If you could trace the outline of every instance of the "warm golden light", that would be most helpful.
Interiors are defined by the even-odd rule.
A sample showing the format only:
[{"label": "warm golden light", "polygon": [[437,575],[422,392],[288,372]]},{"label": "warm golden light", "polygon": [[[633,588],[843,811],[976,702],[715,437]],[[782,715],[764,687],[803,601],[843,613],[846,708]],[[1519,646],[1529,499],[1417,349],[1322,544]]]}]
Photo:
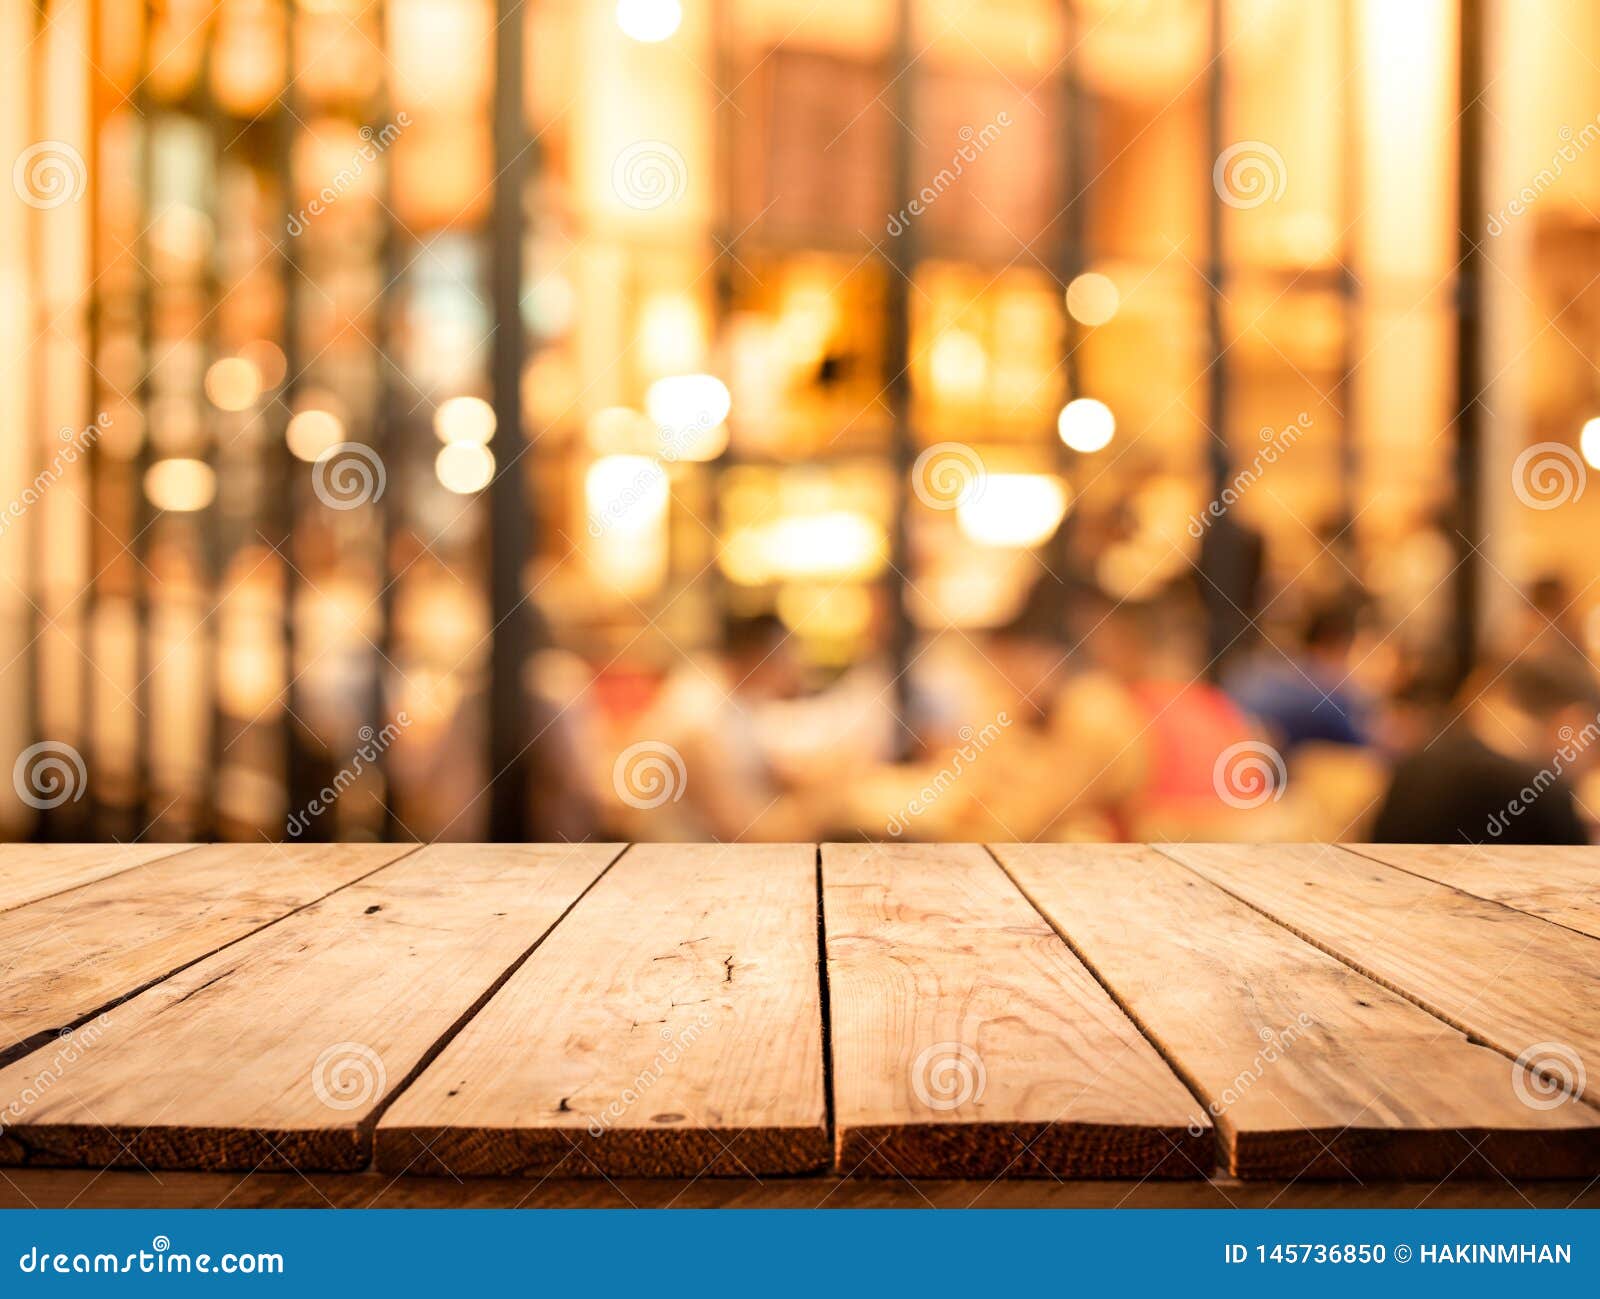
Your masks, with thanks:
[{"label": "warm golden light", "polygon": [[286,439],[289,450],[298,459],[312,464],[333,447],[347,440],[343,422],[328,410],[308,409],[298,413],[290,419],[286,431]]},{"label": "warm golden light", "polygon": [[972,334],[962,330],[951,329],[940,335],[933,345],[930,354],[933,388],[946,399],[974,399],[980,394],[988,376],[988,356],[980,340]]},{"label": "warm golden light", "polygon": [[1584,459],[1591,468],[1600,468],[1600,416],[1587,421],[1583,426],[1580,438],[1580,448]]},{"label": "warm golden light", "polygon": [[239,357],[257,367],[263,391],[277,388],[286,377],[287,361],[282,349],[270,340],[256,339],[239,348]]},{"label": "warm golden light", "polygon": [[1112,319],[1120,305],[1120,294],[1115,284],[1108,276],[1095,272],[1087,272],[1073,278],[1066,291],[1066,307],[1073,319],[1084,325],[1098,326]]},{"label": "warm golden light", "polygon": [[220,409],[233,412],[247,410],[259,399],[262,388],[262,375],[256,365],[242,356],[221,358],[210,366],[204,378],[204,387],[207,397]]},{"label": "warm golden light", "polygon": [[763,585],[776,580],[870,578],[881,572],[887,556],[887,537],[879,522],[857,511],[831,510],[812,514],[789,515],[762,526],[735,529],[724,544],[718,561],[727,577],[743,585]]},{"label": "warm golden light", "polygon": [[957,521],[963,533],[971,540],[984,545],[999,547],[1028,548],[1041,544],[1053,535],[1065,514],[1068,502],[1066,487],[1054,474],[989,474],[981,491],[957,507]]},{"label": "warm golden light", "polygon": [[144,480],[145,495],[156,509],[171,512],[189,512],[203,510],[211,504],[216,494],[216,475],[211,466],[202,461],[193,459],[169,459],[156,462],[147,470]]},{"label": "warm golden light", "polygon": [[1058,416],[1058,432],[1064,444],[1075,452],[1090,453],[1101,450],[1111,442],[1116,428],[1114,413],[1102,402],[1093,398],[1077,398],[1067,403]]},{"label": "warm golden light", "polygon": [[436,457],[435,470],[438,481],[448,490],[456,494],[469,495],[483,490],[493,479],[496,467],[495,457],[487,447],[475,441],[456,441],[442,448]]},{"label": "warm golden light", "polygon": [[653,427],[643,414],[629,407],[614,406],[600,409],[591,416],[586,425],[586,437],[591,448],[600,454],[627,454],[648,452],[654,449],[655,432]]},{"label": "warm golden light", "polygon": [[672,374],[692,371],[705,363],[704,315],[694,298],[682,293],[660,293],[652,296],[642,304],[638,329],[640,354],[645,373],[655,375]]},{"label": "warm golden light", "polygon": [[860,585],[828,582],[823,584],[792,584],[781,587],[776,600],[776,613],[790,629],[811,637],[847,638],[860,636],[869,629],[872,613],[872,599],[867,589]]},{"label": "warm golden light", "polygon": [[625,595],[641,595],[657,588],[667,575],[669,484],[664,467],[651,456],[611,455],[596,459],[586,471],[585,482],[589,564],[593,572],[610,586]]},{"label": "warm golden light", "polygon": [[585,494],[591,535],[615,529],[629,531],[650,528],[666,516],[670,487],[664,469],[652,457],[635,455],[611,455],[598,458],[588,469],[585,481]]},{"label": "warm golden light", "polygon": [[619,28],[630,38],[643,43],[658,43],[671,37],[678,29],[682,20],[682,11],[679,0],[619,0],[616,9],[616,18]]},{"label": "warm golden light", "polygon": [[433,425],[436,436],[445,444],[466,443],[484,446],[490,442],[498,425],[494,409],[479,397],[459,396],[446,400],[435,411]]},{"label": "warm golden light", "polygon": [[710,374],[689,374],[660,379],[649,387],[646,397],[646,410],[660,434],[662,455],[667,459],[708,460],[720,455],[727,445],[727,430],[722,427],[731,410],[731,396],[723,382]]}]

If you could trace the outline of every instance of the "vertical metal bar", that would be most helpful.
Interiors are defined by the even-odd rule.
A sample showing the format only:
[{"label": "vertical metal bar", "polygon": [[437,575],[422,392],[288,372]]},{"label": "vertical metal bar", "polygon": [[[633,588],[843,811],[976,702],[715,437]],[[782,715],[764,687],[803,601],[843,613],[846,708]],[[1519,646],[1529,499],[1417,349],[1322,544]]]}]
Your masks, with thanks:
[{"label": "vertical metal bar", "polygon": [[[1061,172],[1066,199],[1062,212],[1062,236],[1058,246],[1057,278],[1063,294],[1087,266],[1088,153],[1091,139],[1088,99],[1084,89],[1079,51],[1080,30],[1074,0],[1063,0],[1061,7],[1065,49],[1060,86],[1061,134],[1065,155]],[[1072,596],[1075,562],[1072,537],[1073,511],[1069,508],[1052,540],[1049,576],[1061,586],[1062,608],[1055,624],[1062,641],[1070,642],[1066,603]],[[1083,336],[1063,300],[1063,367],[1067,402],[1084,395],[1079,350]],[[1070,493],[1072,486],[1071,471],[1075,463],[1072,454],[1052,428],[1050,432],[1057,464]]]},{"label": "vertical metal bar", "polygon": [[[1206,330],[1208,346],[1208,463],[1213,494],[1219,496],[1227,480],[1230,462],[1227,440],[1227,423],[1229,412],[1229,379],[1223,319],[1223,296],[1226,284],[1224,206],[1216,185],[1210,184],[1207,191],[1206,240]],[[1206,176],[1209,182],[1211,165],[1225,148],[1226,74],[1224,63],[1224,0],[1212,0],[1210,11],[1210,67],[1207,85],[1206,125],[1207,145]]]},{"label": "vertical metal bar", "polygon": [[[910,289],[918,258],[917,224],[908,221],[899,235],[881,244],[886,272],[884,327],[885,394],[891,415],[891,461],[894,473],[891,534],[889,661],[894,683],[894,706],[897,720],[896,747],[900,757],[910,756],[912,691],[909,675],[915,635],[908,605],[911,558],[909,535],[910,482],[915,457],[910,366]],[[913,196],[913,140],[911,133],[916,107],[912,52],[914,11],[912,0],[897,0],[889,77],[889,108],[896,121],[891,130],[891,211],[906,211]]]},{"label": "vertical metal bar", "polygon": [[146,3],[140,26],[135,110],[139,118],[138,191],[136,258],[140,271],[138,287],[141,363],[136,399],[143,427],[135,462],[132,547],[135,560],[135,633],[137,645],[135,796],[136,820],[140,836],[150,832],[155,814],[152,795],[154,731],[152,721],[154,694],[151,678],[155,664],[152,577],[148,564],[154,515],[145,492],[145,476],[152,462],[151,436],[155,334],[155,285],[151,270],[152,244],[150,232],[155,216],[154,142],[155,133],[154,106],[148,84],[152,69],[154,9]]},{"label": "vertical metal bar", "polygon": [[[376,448],[384,464],[398,470],[402,419],[395,380],[399,332],[394,327],[394,313],[402,309],[403,299],[397,298],[396,283],[402,275],[399,232],[396,227],[396,205],[393,160],[386,156],[379,176],[384,219],[380,251],[380,274],[384,290],[380,298],[373,339],[378,356],[379,382],[374,421]],[[394,627],[397,603],[394,577],[391,568],[400,521],[394,495],[389,492],[371,504],[379,520],[379,657],[374,665],[373,696],[370,704],[373,730],[381,735],[395,710],[389,697],[389,667],[398,651]],[[383,794],[382,840],[393,843],[403,832],[397,813],[390,745],[380,751],[378,768]],[[394,120],[394,102],[384,82],[374,98],[382,130]],[[379,0],[376,10],[380,42],[387,43],[389,14],[386,0]]]},{"label": "vertical metal bar", "polygon": [[1339,548],[1352,570],[1356,569],[1354,525],[1360,470],[1359,440],[1360,424],[1355,408],[1358,395],[1356,381],[1362,311],[1361,284],[1355,268],[1359,245],[1357,226],[1362,216],[1362,164],[1364,156],[1360,99],[1357,92],[1358,6],[1352,2],[1342,6],[1340,39],[1342,56],[1341,127],[1340,155],[1342,175],[1339,281],[1343,334],[1336,390],[1341,423],[1339,433],[1339,487],[1338,526]]},{"label": "vertical metal bar", "polygon": [[494,325],[491,385],[498,426],[492,444],[499,469],[489,489],[491,548],[490,581],[492,636],[489,702],[490,836],[497,842],[519,841],[528,837],[528,745],[534,741],[523,673],[531,653],[530,635],[532,624],[523,587],[530,532],[530,502],[524,486],[528,472],[521,455],[532,454],[524,437],[520,380],[527,350],[520,305],[523,276],[523,214],[530,143],[524,104],[524,0],[496,0],[494,117],[493,144],[495,181],[490,234],[492,294]]},{"label": "vertical metal bar", "polygon": [[[34,473],[45,404],[43,398],[45,367],[41,358],[44,315],[41,305],[43,273],[40,264],[43,243],[38,233],[39,214],[31,206],[22,216],[23,255],[28,281],[24,326],[33,350],[27,366],[30,376],[24,432],[26,478]],[[43,742],[42,672],[39,643],[44,631],[41,533],[41,511],[28,520],[23,536],[26,553],[27,619],[28,734],[33,743]],[[28,139],[43,137],[39,65],[43,60],[35,55],[25,92],[24,110],[29,127]],[[34,6],[30,48],[37,50],[43,40],[47,15],[42,4]],[[40,812],[34,823],[34,838],[52,839],[55,822],[48,812]]]},{"label": "vertical metal bar", "polygon": [[[221,597],[228,546],[224,533],[224,496],[220,479],[225,467],[221,449],[222,418],[215,409],[208,409],[201,398],[207,435],[201,456],[217,476],[219,488],[211,504],[201,514],[189,516],[202,540],[202,562],[196,568],[204,587],[200,602],[211,606],[203,612],[198,649],[203,656],[200,686],[204,703],[201,716],[209,716],[210,724],[201,796],[196,815],[200,838],[211,842],[220,836],[219,773],[223,758],[222,733],[226,719],[221,704]],[[230,122],[213,89],[212,69],[217,60],[222,29],[220,22],[209,25],[198,93],[211,156],[213,192],[209,201],[214,232],[202,273],[202,300],[208,308],[203,330],[203,353],[207,367],[221,359],[223,336],[220,306],[225,296],[223,252],[225,142],[234,134]]]},{"label": "vertical metal bar", "polygon": [[[713,51],[713,81],[716,104],[713,115],[714,163],[712,235],[715,242],[713,281],[712,333],[714,350],[725,342],[724,330],[734,310],[739,259],[735,247],[740,232],[736,218],[737,110],[730,98],[737,90],[733,33],[735,0],[711,0],[709,13]],[[730,522],[723,510],[723,493],[718,489],[725,475],[744,460],[740,444],[731,437],[721,459],[705,467],[711,488],[710,515],[716,536],[711,539],[712,560]],[[732,605],[731,582],[719,564],[713,562],[709,569],[710,588],[718,614],[725,614]],[[730,418],[736,422],[740,414],[736,409]]]},{"label": "vertical metal bar", "polygon": [[[1224,203],[1211,169],[1224,149],[1226,123],[1225,0],[1211,0],[1206,116],[1207,153],[1204,177],[1206,183],[1205,316],[1208,351],[1207,462],[1213,499],[1220,499],[1230,475],[1231,455],[1228,443],[1231,375],[1226,352],[1224,296],[1227,279]],[[1259,540],[1229,512],[1204,533],[1197,558],[1202,599],[1206,608],[1206,674],[1213,680],[1220,676],[1223,656],[1237,643],[1249,626],[1239,618],[1253,616],[1251,595],[1245,591],[1253,562],[1259,562]]]},{"label": "vertical metal bar", "polygon": [[[82,712],[82,741],[91,769],[86,807],[75,828],[77,838],[98,839],[104,836],[109,815],[92,776],[96,752],[96,674],[93,663],[98,648],[101,602],[98,517],[102,505],[100,494],[104,478],[102,453],[97,440],[86,446],[84,455],[89,514],[88,579],[84,602],[84,654],[81,672]],[[89,361],[85,382],[88,415],[92,421],[104,397],[98,378],[104,332],[103,293],[98,286],[98,263],[103,235],[104,169],[101,147],[102,127],[107,116],[104,76],[92,63],[89,75],[90,81],[86,160],[91,181],[88,206],[89,288],[86,303],[86,350]],[[87,49],[95,51],[101,20],[101,0],[90,0],[88,7]]]},{"label": "vertical metal bar", "polygon": [[[301,711],[295,707],[298,648],[297,611],[300,585],[294,561],[299,481],[298,465],[284,438],[279,440],[272,456],[278,482],[267,530],[280,557],[282,613],[280,628],[285,666],[283,694],[284,786],[290,815],[308,806],[315,796],[315,769],[310,749],[315,737],[302,732]],[[282,293],[282,348],[285,359],[285,377],[281,392],[281,401],[292,414],[295,408],[305,362],[301,338],[301,282],[297,238],[289,233],[291,220],[295,216],[294,135],[299,119],[294,106],[293,75],[295,6],[288,4],[285,16],[285,67],[289,74],[280,97],[281,111],[276,114],[274,141],[283,230],[279,244]],[[326,833],[322,818],[315,818],[307,829],[307,838],[318,838]]]},{"label": "vertical metal bar", "polygon": [[1456,553],[1454,627],[1456,669],[1463,680],[1472,669],[1477,658],[1482,597],[1482,562],[1479,556],[1483,526],[1484,423],[1479,398],[1484,386],[1486,326],[1482,311],[1483,281],[1486,261],[1475,226],[1486,206],[1484,167],[1487,26],[1484,0],[1461,0],[1459,13],[1458,152],[1457,202],[1456,437],[1454,465],[1458,511],[1453,542]]}]

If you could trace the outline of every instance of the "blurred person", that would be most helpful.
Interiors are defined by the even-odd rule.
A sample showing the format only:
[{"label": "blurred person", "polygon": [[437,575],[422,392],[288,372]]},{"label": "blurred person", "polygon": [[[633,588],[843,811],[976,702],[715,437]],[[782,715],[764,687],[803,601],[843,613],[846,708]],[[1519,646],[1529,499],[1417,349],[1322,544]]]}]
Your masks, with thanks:
[{"label": "blurred person", "polygon": [[722,653],[690,655],[669,677],[636,728],[642,737],[636,759],[646,765],[631,769],[623,762],[612,773],[618,798],[639,815],[620,814],[631,836],[648,841],[778,841],[811,839],[817,819],[789,789],[763,747],[756,712],[766,702],[800,696],[804,684],[803,671],[787,629],[775,615],[731,618],[725,626]]},{"label": "blurred person", "polygon": [[1500,647],[1506,654],[1518,657],[1533,655],[1555,660],[1580,673],[1592,674],[1595,668],[1585,649],[1584,631],[1575,612],[1576,602],[1565,579],[1556,574],[1545,574],[1530,582],[1517,605],[1515,617],[1510,620],[1508,641]]},{"label": "blurred person", "polygon": [[911,676],[911,706],[905,721],[910,753],[905,761],[880,763],[853,781],[841,811],[841,826],[852,834],[931,841],[1033,838],[1060,806],[1054,783],[1041,777],[1054,760],[1043,725],[1066,655],[1061,636],[1064,604],[1063,585],[1048,575],[1033,583],[1009,620],[996,627],[971,631],[948,629],[918,648]]},{"label": "blurred person", "polygon": [[1068,683],[1054,708],[1051,729],[1058,761],[1053,774],[1064,808],[1050,837],[1078,837],[1082,827],[1098,822],[1116,839],[1231,837],[1239,812],[1218,790],[1218,765],[1228,750],[1255,738],[1247,720],[1228,695],[1205,679],[1207,622],[1198,595],[1187,581],[1179,581],[1146,604],[1123,603],[1102,611],[1087,638],[1091,667]]},{"label": "blurred person", "polygon": [[1208,576],[1198,587],[1198,596],[1204,610],[1204,662],[1207,672],[1214,675],[1228,658],[1247,650],[1260,604],[1265,566],[1265,540],[1257,528],[1237,517],[1237,511],[1227,510],[1205,530],[1195,562],[1196,571]]},{"label": "blurred person", "polygon": [[1574,783],[1591,764],[1595,741],[1600,740],[1600,696],[1590,675],[1568,661],[1544,655],[1524,655],[1498,670],[1477,673],[1458,695],[1455,717],[1434,738],[1399,761],[1371,835],[1376,842],[1419,843],[1583,844],[1590,840],[1574,794]]},{"label": "blurred person", "polygon": [[1271,648],[1255,652],[1226,672],[1223,684],[1230,696],[1245,712],[1263,723],[1287,756],[1305,744],[1318,743],[1364,747],[1373,742],[1374,704],[1351,679],[1350,659],[1359,624],[1354,603],[1342,597],[1314,609],[1307,618],[1296,649],[1291,653]]}]

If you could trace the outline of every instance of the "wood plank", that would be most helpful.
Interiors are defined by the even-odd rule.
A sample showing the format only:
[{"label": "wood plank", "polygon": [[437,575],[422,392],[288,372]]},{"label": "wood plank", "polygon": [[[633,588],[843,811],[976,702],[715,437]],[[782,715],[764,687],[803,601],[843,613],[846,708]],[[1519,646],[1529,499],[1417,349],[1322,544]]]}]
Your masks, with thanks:
[{"label": "wood plank", "polygon": [[409,845],[236,845],[207,847],[161,859],[0,914],[0,980],[7,994],[0,1002],[0,1061],[181,967],[412,851]]},{"label": "wood plank", "polygon": [[1584,1177],[1600,1171],[1600,1113],[1567,1095],[1552,1109],[1533,1108],[1521,1098],[1541,1095],[1542,1086],[1498,1052],[1481,1045],[1146,846],[1130,845],[994,845],[992,850],[1022,889],[1210,1108],[1234,1176],[1260,1178]]},{"label": "wood plank", "polygon": [[535,1175],[684,1176],[797,1172],[821,1168],[828,1160],[817,926],[816,851],[812,845],[635,845],[382,1119],[377,1133],[376,1166],[390,1172]]},{"label": "wood plank", "polygon": [[621,1208],[700,1209],[1156,1208],[1179,1209],[1286,1208],[1600,1208],[1600,1182],[1505,1181],[1399,1182],[1239,1181],[1234,1179],[1058,1182],[1046,1178],[973,1181],[838,1177],[614,1179],[556,1177],[539,1181],[517,1178],[398,1177],[380,1173],[222,1173],[11,1169],[0,1180],[0,1210],[21,1208],[268,1209],[456,1209]]},{"label": "wood plank", "polygon": [[1212,1170],[1212,1127],[1201,1106],[981,846],[824,845],[822,859],[838,1161],[841,1172],[906,1176],[1202,1177]]},{"label": "wood plank", "polygon": [[1600,847],[1504,845],[1358,845],[1346,845],[1357,854],[1393,865],[1482,898],[1492,900],[1592,936],[1600,938]]},{"label": "wood plank", "polygon": [[1559,1086],[1581,1093],[1586,1102],[1596,1102],[1594,1090],[1582,1091],[1586,1071],[1600,1063],[1600,945],[1585,935],[1338,848],[1324,845],[1163,845],[1159,849],[1354,967],[1513,1059],[1521,1059],[1548,1081],[1534,1101],[1550,1105]]},{"label": "wood plank", "polygon": [[132,867],[186,851],[186,845],[128,844],[94,844],[0,845],[0,912],[119,873]]},{"label": "wood plank", "polygon": [[[218,952],[95,1019],[73,1034],[70,1059],[56,1042],[0,1071],[1,1159],[32,1164],[204,1169],[357,1169],[369,1163],[372,1115],[603,871],[620,847],[587,845],[436,846],[423,849]],[[265,872],[268,853],[253,849]]]}]

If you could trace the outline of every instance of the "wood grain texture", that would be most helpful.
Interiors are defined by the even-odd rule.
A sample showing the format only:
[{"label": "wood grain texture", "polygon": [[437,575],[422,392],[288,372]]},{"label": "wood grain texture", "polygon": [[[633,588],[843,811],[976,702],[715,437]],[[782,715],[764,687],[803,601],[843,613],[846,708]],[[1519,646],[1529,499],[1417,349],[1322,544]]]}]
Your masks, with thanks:
[{"label": "wood grain texture", "polygon": [[1600,847],[1500,845],[1358,845],[1347,845],[1350,851],[1409,871],[1466,892],[1560,924],[1593,937],[1600,937]]},{"label": "wood grain texture", "polygon": [[[1461,1030],[1537,1070],[1543,1082],[1534,1104],[1556,1106],[1560,1087],[1579,1091],[1588,1071],[1600,1063],[1600,944],[1588,936],[1335,847],[1319,845],[1165,845],[1159,849],[1380,983],[1385,984]],[[1597,1101],[1592,1087],[1582,1093],[1586,1103]]]},{"label": "wood grain texture", "polygon": [[23,845],[0,845],[0,912],[104,878],[142,864],[186,851],[184,845],[116,844],[69,844]]},{"label": "wood grain texture", "polygon": [[466,1175],[694,1176],[705,1174],[762,1175],[820,1169],[829,1159],[822,1054],[815,848],[809,845],[635,845],[380,1121],[376,1163],[381,1171]]},{"label": "wood grain texture", "polygon": [[892,845],[824,845],[822,854],[838,1165],[842,1173],[918,1176],[1203,1177],[1213,1168],[1212,1130],[1201,1106],[981,846]]},{"label": "wood grain texture", "polygon": [[[609,864],[621,847],[597,845],[427,847],[204,959],[95,1019],[81,1029],[0,1071],[0,1160],[33,1164],[205,1169],[359,1169],[369,1164],[371,1117],[440,1041],[473,1009]],[[63,1061],[66,1044],[79,1048]]]},{"label": "wood grain texture", "polygon": [[994,845],[992,850],[1024,892],[1049,919],[1212,1111],[1231,1174],[1246,1178],[1583,1177],[1600,1171],[1600,1112],[1567,1097],[1551,1109],[1533,1108],[1522,1097],[1539,1095],[1542,1086],[1515,1065],[1298,937],[1177,863],[1146,847],[1131,845]]},{"label": "wood grain texture", "polygon": [[409,845],[240,845],[204,847],[149,863],[0,914],[0,981],[7,994],[0,1002],[0,1060],[62,1028],[412,851]]}]

